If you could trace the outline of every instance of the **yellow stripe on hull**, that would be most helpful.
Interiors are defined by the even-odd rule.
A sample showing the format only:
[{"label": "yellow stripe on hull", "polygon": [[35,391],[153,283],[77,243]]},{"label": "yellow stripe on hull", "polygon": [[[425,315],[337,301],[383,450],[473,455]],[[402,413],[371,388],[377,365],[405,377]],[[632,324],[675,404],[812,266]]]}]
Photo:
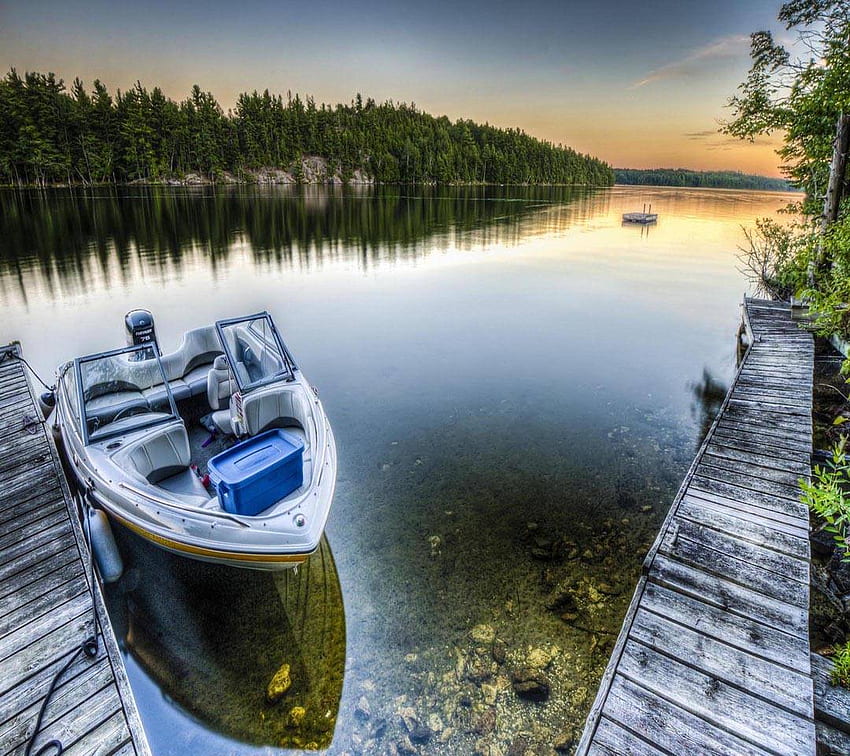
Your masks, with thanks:
[{"label": "yellow stripe on hull", "polygon": [[166,549],[197,558],[219,560],[223,562],[266,564],[267,565],[277,564],[294,566],[304,562],[313,552],[297,554],[261,554],[218,550],[195,546],[163,537],[149,531],[137,525],[110,511],[111,515],[120,523],[140,536]]}]

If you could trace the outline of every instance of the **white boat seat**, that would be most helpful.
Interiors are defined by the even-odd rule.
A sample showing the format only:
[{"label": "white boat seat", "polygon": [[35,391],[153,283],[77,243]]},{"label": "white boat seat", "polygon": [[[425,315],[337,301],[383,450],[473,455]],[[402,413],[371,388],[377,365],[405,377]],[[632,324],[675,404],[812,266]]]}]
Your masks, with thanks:
[{"label": "white boat seat", "polygon": [[282,428],[294,426],[304,427],[305,419],[311,417],[309,407],[305,407],[301,393],[284,386],[276,386],[250,393],[243,397],[242,421],[237,428],[238,434],[252,436],[269,429],[277,427]]},{"label": "white boat seat", "polygon": [[235,385],[228,367],[227,359],[223,354],[215,358],[212,368],[207,372],[206,387],[207,399],[212,412],[211,419],[216,429],[226,435],[233,435],[233,428],[229,406]]},{"label": "white boat seat", "polygon": [[220,410],[229,406],[230,398],[233,392],[233,383],[225,356],[221,355],[215,358],[213,365],[208,371],[206,377],[206,389],[209,406],[213,410]]},{"label": "white boat seat", "polygon": [[195,496],[200,498],[204,501],[198,503],[204,504],[210,500],[211,496],[196,474],[192,469],[187,469],[183,471],[158,481],[156,485],[171,492],[186,496]]},{"label": "white boat seat", "polygon": [[185,426],[181,423],[151,433],[128,445],[115,455],[115,462],[128,469],[133,470],[150,483],[158,484],[165,480],[188,470],[191,459],[189,441]]},{"label": "white boat seat", "polygon": [[117,392],[102,394],[85,401],[86,415],[89,420],[96,419],[102,424],[112,421],[119,413],[128,412],[133,409],[148,410],[148,402],[142,392],[137,390],[123,390]]}]

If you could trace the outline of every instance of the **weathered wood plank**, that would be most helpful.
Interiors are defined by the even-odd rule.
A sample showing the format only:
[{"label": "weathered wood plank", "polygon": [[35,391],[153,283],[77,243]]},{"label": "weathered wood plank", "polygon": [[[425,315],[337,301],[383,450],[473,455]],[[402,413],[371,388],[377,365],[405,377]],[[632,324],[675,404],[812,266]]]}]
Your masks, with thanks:
[{"label": "weathered wood plank", "polygon": [[778,663],[807,676],[809,669],[809,654],[805,643],[801,643],[797,636],[764,624],[749,617],[744,617],[721,608],[708,601],[704,601],[651,580],[646,586],[640,607],[735,647],[751,655]]},{"label": "weathered wood plank", "polygon": [[63,752],[63,756],[87,756],[92,753],[112,756],[126,741],[127,735],[126,724],[122,712],[117,711],[109,718],[87,733],[84,740],[79,740],[70,746]]},{"label": "weathered wood plank", "polygon": [[741,539],[760,547],[770,549],[784,555],[791,555],[805,562],[807,574],[810,551],[808,537],[789,535],[775,528],[775,524],[720,512],[691,497],[685,497],[679,504],[677,516],[706,527],[711,528],[729,536]]},{"label": "weathered wood plank", "polygon": [[3,602],[4,613],[0,617],[0,638],[20,627],[47,613],[52,612],[57,604],[61,604],[80,595],[87,595],[87,589],[82,576],[82,570],[78,561],[70,561],[41,580],[31,582],[9,596]]},{"label": "weathered wood plank", "polygon": [[57,523],[45,528],[34,534],[24,542],[18,542],[0,552],[0,581],[4,576],[5,568],[9,567],[14,572],[21,563],[21,559],[26,557],[41,547],[59,539],[68,539],[72,537],[71,525],[66,518]]},{"label": "weathered wood plank", "polygon": [[612,683],[605,714],[631,733],[640,733],[650,742],[662,749],[665,753],[680,754],[738,754],[742,756],[761,756],[764,752],[752,744],[706,722],[701,718],[662,697],[651,693],[624,677],[618,676]]},{"label": "weathered wood plank", "polygon": [[[80,667],[78,674],[62,679],[56,689],[46,713],[46,726],[65,714],[84,703],[93,694],[101,690],[112,682],[112,670],[105,655],[94,661],[87,661],[85,666]],[[9,719],[0,725],[0,742],[11,750],[25,743],[32,733],[46,687],[45,685],[40,695],[32,695],[28,697],[30,704],[19,710]]]},{"label": "weathered wood plank", "polygon": [[711,453],[707,450],[701,461],[700,470],[706,474],[712,474],[712,470],[719,470],[725,473],[736,474],[753,479],[760,488],[762,481],[779,484],[790,489],[792,498],[799,498],[798,485],[799,478],[806,473],[793,472],[760,465],[753,462],[748,463],[741,460],[726,456],[718,456]]},{"label": "weathered wood plank", "polygon": [[785,499],[784,511],[802,518],[809,516],[806,508],[799,498],[799,489],[797,485],[786,485],[762,478],[755,480],[745,474],[707,464],[700,466],[693,480],[698,488],[706,487],[709,492],[715,491],[728,496],[731,488],[737,489],[737,493],[742,499],[757,502],[761,501]]},{"label": "weathered wood plank", "polygon": [[91,612],[86,612],[55,628],[51,634],[21,648],[3,660],[3,677],[0,681],[0,696],[24,680],[44,665],[66,655],[78,647],[83,640],[91,634]]},{"label": "weathered wood plank", "polygon": [[833,727],[850,735],[850,690],[832,685],[830,677],[834,664],[831,659],[812,653],[811,658],[811,668],[814,685],[814,705],[816,717]]},{"label": "weathered wood plank", "polygon": [[772,598],[751,588],[715,574],[710,574],[659,553],[653,562],[652,580],[724,610],[745,618],[749,618],[779,630],[797,635],[808,633],[808,611],[806,606],[796,605]]},{"label": "weathered wood plank", "polygon": [[63,602],[57,602],[50,612],[30,619],[26,624],[20,625],[11,632],[0,638],[0,663],[23,647],[50,635],[57,625],[72,622],[87,612],[91,613],[91,603],[88,592],[78,594]]},{"label": "weathered wood plank", "polygon": [[733,432],[726,426],[718,425],[711,438],[712,443],[720,444],[726,447],[772,455],[785,453],[790,460],[808,460],[811,454],[811,442],[801,441],[797,443],[790,439],[784,441],[780,438],[770,437],[750,430],[740,429]]},{"label": "weathered wood plank", "polygon": [[830,726],[822,721],[816,720],[817,756],[847,756],[850,752],[850,735]]},{"label": "weathered wood plank", "polygon": [[43,558],[41,561],[27,565],[23,570],[13,575],[14,579],[8,577],[0,582],[0,599],[3,599],[4,607],[8,605],[13,607],[18,593],[25,601],[28,594],[34,597],[43,585],[49,587],[55,573],[62,580],[67,567],[72,562],[77,561],[79,570],[82,574],[82,564],[79,560],[79,552],[75,544],[66,544]]},{"label": "weathered wood plank", "polygon": [[[60,740],[68,749],[97,728],[121,709],[121,702],[114,685],[109,685],[96,692],[81,705],[68,711],[62,716],[43,727],[36,739],[36,749],[43,743],[53,739]],[[91,744],[87,744],[86,753],[102,753],[96,746],[92,749]]]},{"label": "weathered wood plank", "polygon": [[642,607],[637,612],[631,628],[630,637],[648,647],[673,657],[680,663],[719,680],[738,687],[763,700],[804,717],[810,713],[810,696],[801,696],[799,692],[811,687],[812,682],[808,672],[802,674],[771,662],[761,657],[749,654],[708,634],[702,633],[653,613]]},{"label": "weathered wood plank", "polygon": [[806,524],[801,518],[784,514],[768,508],[764,508],[749,502],[742,502],[703,492],[691,487],[682,501],[689,500],[702,507],[712,509],[718,513],[736,517],[755,523],[768,525],[775,530],[782,533],[806,540],[809,532]]},{"label": "weathered wood plank", "polygon": [[713,437],[705,450],[706,455],[732,460],[746,464],[752,464],[785,472],[798,477],[808,477],[812,471],[808,454],[799,456],[786,454],[782,456],[768,452],[763,446],[760,451],[750,450],[745,450],[725,445],[722,439]]},{"label": "weathered wood plank", "polygon": [[713,726],[724,729],[740,738],[779,754],[792,753],[814,753],[814,723],[764,701],[723,681],[694,669],[635,641],[628,641],[620,662],[621,673],[627,678],[659,696],[675,699],[681,707],[702,718]]},{"label": "weathered wood plank", "polygon": [[592,747],[589,753],[595,756],[665,756],[665,752],[658,749],[643,739],[636,733],[627,730],[606,717],[603,717],[598,726]]},{"label": "weathered wood plank", "polygon": [[[771,564],[774,569],[766,569],[750,559],[743,548],[734,548],[743,545],[741,540],[734,546],[725,539],[719,538],[720,534],[684,520],[677,520],[676,524],[680,530],[692,526],[700,529],[690,538],[683,532],[668,532],[662,541],[660,552],[706,572],[724,576],[739,584],[781,601],[803,608],[808,606],[808,584],[797,579],[797,575],[790,576],[775,569],[777,564]],[[774,553],[762,548],[765,559],[771,558]]]},{"label": "weathered wood plank", "polygon": [[36,566],[40,569],[45,560],[50,564],[50,557],[63,553],[69,547],[76,548],[69,536],[70,529],[58,529],[51,539],[34,546],[31,551],[26,551],[15,558],[0,565],[0,596],[8,593],[9,583],[25,582],[18,577]]},{"label": "weathered wood plank", "polygon": [[53,508],[47,511],[41,510],[36,511],[34,519],[29,527],[25,524],[10,531],[0,537],[0,553],[4,553],[6,549],[11,549],[22,542],[29,542],[35,534],[43,530],[48,530],[53,527],[62,525],[67,523],[67,512],[63,506]]}]

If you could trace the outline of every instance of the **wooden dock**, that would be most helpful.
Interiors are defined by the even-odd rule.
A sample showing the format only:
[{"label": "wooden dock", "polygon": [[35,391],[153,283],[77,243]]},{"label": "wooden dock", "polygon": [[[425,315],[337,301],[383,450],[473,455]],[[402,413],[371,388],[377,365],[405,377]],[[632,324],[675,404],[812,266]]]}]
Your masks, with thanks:
[{"label": "wooden dock", "polygon": [[[33,732],[44,699],[52,680],[87,638],[97,633],[98,649],[93,659],[80,652],[61,676],[45,710],[33,753],[55,738],[61,742],[65,754],[151,754],[97,581],[90,582],[88,549],[50,433],[43,422],[21,361],[5,353],[12,350],[19,355],[17,346],[0,348],[0,754],[23,754]],[[45,753],[57,753],[54,746]]]},{"label": "wooden dock", "polygon": [[809,515],[799,498],[798,479],[810,474],[813,339],[792,321],[789,306],[747,298],[744,313],[750,344],[719,414],[699,450],[649,554],[578,747],[578,754],[814,754],[816,749],[812,673],[809,644]]}]

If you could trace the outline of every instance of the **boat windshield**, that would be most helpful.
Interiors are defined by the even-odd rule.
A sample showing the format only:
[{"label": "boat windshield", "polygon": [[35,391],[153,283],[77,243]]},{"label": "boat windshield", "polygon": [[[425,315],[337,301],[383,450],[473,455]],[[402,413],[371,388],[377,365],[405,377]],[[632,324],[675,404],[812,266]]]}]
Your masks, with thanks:
[{"label": "boat windshield", "polygon": [[172,394],[164,373],[157,349],[151,350],[150,345],[142,345],[76,359],[77,384],[82,414],[82,429],[86,443],[95,442],[114,435],[134,431],[178,417]]},{"label": "boat windshield", "polygon": [[264,312],[256,315],[223,321],[218,321],[216,325],[219,337],[240,389],[244,392],[257,387],[278,381],[289,381],[293,379],[295,366],[269,314]]}]

